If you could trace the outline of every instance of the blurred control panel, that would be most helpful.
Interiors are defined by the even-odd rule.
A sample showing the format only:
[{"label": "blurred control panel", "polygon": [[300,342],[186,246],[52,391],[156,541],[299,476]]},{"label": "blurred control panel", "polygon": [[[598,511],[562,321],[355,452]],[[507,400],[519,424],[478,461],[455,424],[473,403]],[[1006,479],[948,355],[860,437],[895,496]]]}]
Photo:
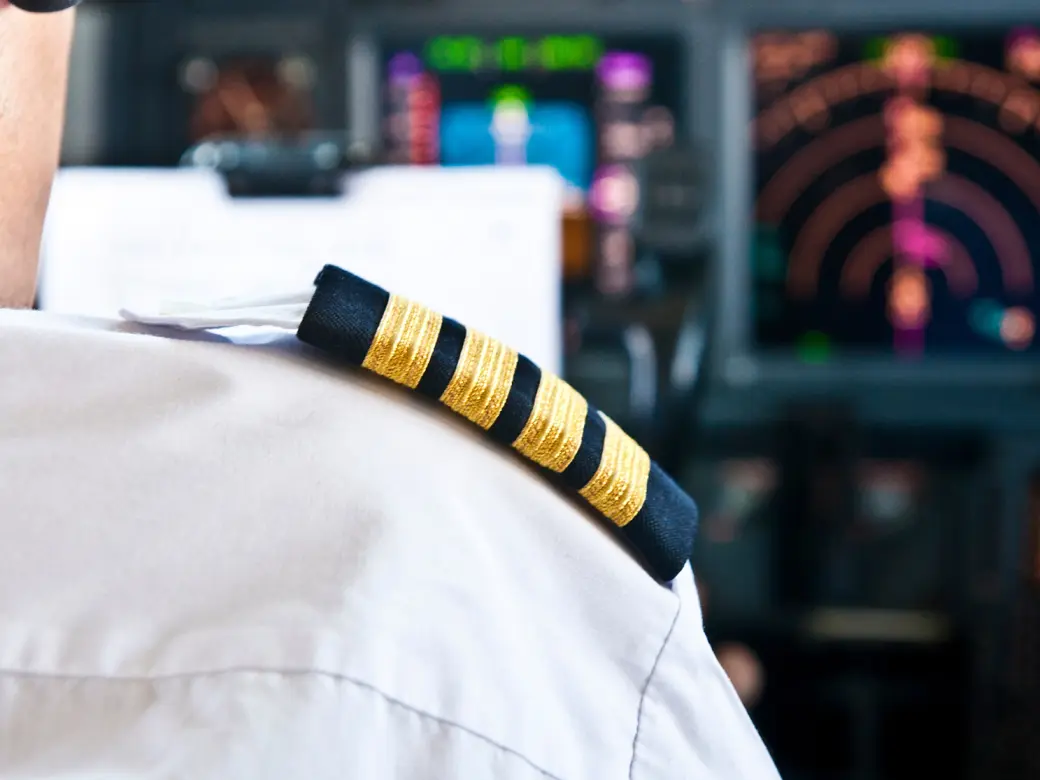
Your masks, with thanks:
[{"label": "blurred control panel", "polygon": [[185,63],[181,73],[182,87],[194,98],[187,129],[192,143],[224,137],[252,140],[293,140],[314,129],[315,120],[312,91],[315,79],[314,64],[306,57],[258,57],[234,58],[218,61],[198,56]]},{"label": "blurred control panel", "polygon": [[673,146],[682,105],[684,49],[680,38],[669,35],[610,35],[549,33],[540,35],[446,35],[423,38],[389,38],[383,41],[383,141],[388,161],[397,164],[461,166],[472,165],[544,165],[556,168],[568,186],[565,228],[565,272],[571,279],[592,276],[600,293],[621,294],[632,289],[635,246],[629,225],[638,211],[640,191],[633,166],[650,153]]},{"label": "blurred control panel", "polygon": [[1036,329],[1040,294],[1040,34],[1032,27],[1010,29],[868,33],[841,33],[824,30],[761,32],[751,40],[755,92],[753,125],[755,196],[752,244],[754,337],[759,350],[794,351],[817,361],[836,355],[891,353],[909,360],[930,353],[966,356],[986,354],[1013,359],[1040,355]]}]

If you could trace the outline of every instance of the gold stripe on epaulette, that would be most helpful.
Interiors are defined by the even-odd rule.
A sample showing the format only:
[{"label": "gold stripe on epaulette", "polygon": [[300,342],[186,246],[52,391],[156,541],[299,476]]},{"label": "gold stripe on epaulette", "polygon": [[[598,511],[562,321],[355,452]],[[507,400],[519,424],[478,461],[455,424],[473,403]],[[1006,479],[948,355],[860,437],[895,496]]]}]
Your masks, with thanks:
[{"label": "gold stripe on epaulette", "polygon": [[611,419],[602,414],[606,427],[606,431],[601,460],[596,472],[580,493],[590,504],[619,527],[623,527],[632,521],[642,508],[646,500],[651,461],[650,456]]},{"label": "gold stripe on epaulette", "polygon": [[391,296],[376,333],[363,362],[363,367],[411,389],[416,389],[430,363],[442,324],[442,316],[432,310],[399,296]]},{"label": "gold stripe on epaulette", "polygon": [[588,406],[586,399],[568,384],[555,375],[542,373],[531,413],[524,428],[512,445],[516,450],[539,465],[558,473],[563,472],[572,462],[580,449]]},{"label": "gold stripe on epaulette", "polygon": [[453,376],[440,398],[441,402],[485,430],[489,429],[499,417],[509,395],[518,361],[518,353],[496,340],[476,331],[467,330],[461,354]]}]

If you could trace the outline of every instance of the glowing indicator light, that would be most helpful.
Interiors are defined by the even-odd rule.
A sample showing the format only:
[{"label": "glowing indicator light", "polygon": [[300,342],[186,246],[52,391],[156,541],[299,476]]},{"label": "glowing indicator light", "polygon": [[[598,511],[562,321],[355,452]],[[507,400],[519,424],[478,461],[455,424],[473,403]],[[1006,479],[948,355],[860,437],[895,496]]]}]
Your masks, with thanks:
[{"label": "glowing indicator light", "polygon": [[1005,308],[993,300],[983,299],[973,304],[969,314],[969,321],[975,331],[991,339],[1002,342],[1010,349],[1017,351],[1027,349],[1034,341],[1036,334],[1036,322],[1034,314],[1024,307],[1015,307]]},{"label": "glowing indicator light", "polygon": [[904,35],[891,39],[886,45],[883,56],[882,65],[885,71],[891,74],[903,88],[910,86],[922,86],[926,83],[928,75],[936,60],[936,55],[933,41],[925,36],[915,35]]},{"label": "glowing indicator light", "polygon": [[623,165],[605,166],[596,174],[589,193],[589,205],[591,211],[597,219],[608,224],[621,225],[627,223],[637,210],[640,198],[640,188],[637,180],[631,171]]},{"label": "glowing indicator light", "polygon": [[388,69],[390,74],[391,80],[396,83],[408,83],[423,72],[422,65],[418,57],[409,52],[402,52],[395,55],[390,61]]},{"label": "glowing indicator light", "polygon": [[640,54],[628,52],[612,52],[603,58],[598,64],[596,69],[598,78],[601,84],[610,91],[638,93],[647,89],[652,81],[652,64],[649,58]]},{"label": "glowing indicator light", "polygon": [[1040,81],[1040,35],[1035,29],[1023,28],[1015,31],[1009,38],[1005,59],[1006,68],[1011,72],[1018,74],[1030,81]]},{"label": "glowing indicator light", "polygon": [[891,280],[889,292],[889,315],[893,325],[898,329],[916,330],[922,328],[930,320],[931,308],[931,290],[926,276],[920,268],[908,266],[897,270]]},{"label": "glowing indicator light", "polygon": [[1000,332],[1004,314],[1003,307],[990,299],[980,299],[973,304],[969,316],[969,320],[972,326],[978,333],[995,339],[1000,338]]},{"label": "glowing indicator light", "polygon": [[603,44],[593,36],[582,36],[549,36],[541,40],[538,45],[541,56],[540,66],[546,70],[593,70],[603,55]]},{"label": "glowing indicator light", "polygon": [[1033,316],[1027,309],[1020,307],[1008,308],[1004,313],[1000,321],[999,334],[1001,339],[1011,350],[1022,350],[1027,348],[1032,342],[1035,335],[1035,320]]},{"label": "glowing indicator light", "polygon": [[512,72],[534,69],[552,71],[589,71],[596,67],[604,53],[604,44],[599,38],[589,35],[552,35],[538,39],[510,36],[488,41],[472,36],[439,36],[430,40],[424,51],[424,58],[430,68],[440,72],[473,72],[489,68]]},{"label": "glowing indicator light", "polygon": [[480,39],[473,37],[455,37],[443,36],[432,39],[425,49],[425,59],[431,68],[441,71],[465,71],[478,70],[484,63],[485,48]]},{"label": "glowing indicator light", "polygon": [[514,37],[500,39],[497,45],[499,67],[505,71],[519,71],[527,64],[527,46],[524,38]]},{"label": "glowing indicator light", "polygon": [[532,101],[531,93],[523,87],[514,85],[502,85],[493,91],[489,101],[492,107],[504,104],[520,104],[524,106],[529,106]]},{"label": "glowing indicator light", "polygon": [[[946,36],[926,36],[910,33],[914,37],[928,41],[935,60],[949,60],[959,58],[959,46],[955,40]],[[893,43],[900,38],[906,38],[906,34],[892,38],[872,38],[866,44],[863,57],[865,61],[876,61],[884,59]]]},{"label": "glowing indicator light", "polygon": [[799,341],[798,348],[798,353],[803,362],[810,363],[823,363],[829,359],[831,352],[831,345],[829,337],[825,334],[817,331],[811,331],[804,334]]}]

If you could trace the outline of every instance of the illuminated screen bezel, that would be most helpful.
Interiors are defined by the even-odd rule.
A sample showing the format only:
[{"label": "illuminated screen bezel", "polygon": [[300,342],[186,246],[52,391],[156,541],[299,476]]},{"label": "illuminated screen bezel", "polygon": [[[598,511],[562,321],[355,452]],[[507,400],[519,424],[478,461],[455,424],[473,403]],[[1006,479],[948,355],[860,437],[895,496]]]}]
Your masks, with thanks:
[{"label": "illuminated screen bezel", "polygon": [[715,337],[710,368],[713,375],[727,386],[778,385],[804,388],[808,384],[838,390],[897,384],[1018,387],[1035,385],[1040,374],[1040,360],[999,354],[957,355],[929,353],[915,360],[904,360],[890,353],[836,354],[824,363],[807,362],[791,350],[760,349],[756,343],[751,299],[755,288],[750,266],[751,252],[750,236],[755,226],[754,216],[756,166],[750,132],[755,97],[749,46],[755,35],[765,32],[825,29],[837,35],[889,34],[901,30],[920,30],[955,35],[958,29],[1002,33],[1015,26],[1040,24],[1040,12],[987,9],[987,16],[972,8],[949,8],[870,14],[863,12],[806,13],[803,18],[783,13],[756,13],[754,23],[739,17],[723,24],[717,38],[719,171],[717,228],[719,269],[716,279],[717,307],[713,319]]}]

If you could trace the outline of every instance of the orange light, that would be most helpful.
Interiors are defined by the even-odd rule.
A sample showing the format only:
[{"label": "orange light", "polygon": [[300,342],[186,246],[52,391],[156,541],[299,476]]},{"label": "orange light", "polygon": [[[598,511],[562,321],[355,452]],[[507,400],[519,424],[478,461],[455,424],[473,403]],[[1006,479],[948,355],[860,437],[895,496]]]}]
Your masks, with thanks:
[{"label": "orange light", "polygon": [[1014,307],[1005,311],[1000,326],[1000,337],[1010,349],[1019,350],[1027,348],[1032,342],[1035,336],[1035,320],[1031,312],[1021,307]]},{"label": "orange light", "polygon": [[930,318],[930,290],[927,278],[921,269],[908,267],[897,270],[892,278],[889,289],[889,311],[891,320],[894,326],[901,329],[915,329],[923,327]]}]

